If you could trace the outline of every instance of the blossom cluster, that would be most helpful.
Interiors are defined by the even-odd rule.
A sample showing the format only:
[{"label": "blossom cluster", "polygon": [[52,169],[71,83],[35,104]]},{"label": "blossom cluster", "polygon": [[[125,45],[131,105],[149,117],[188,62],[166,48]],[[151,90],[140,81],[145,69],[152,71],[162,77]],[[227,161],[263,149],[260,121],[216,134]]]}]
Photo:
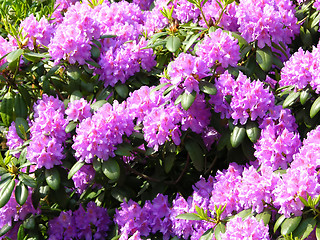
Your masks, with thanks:
[{"label": "blossom cluster", "polygon": [[59,217],[53,219],[49,221],[49,239],[55,240],[64,239],[105,239],[106,236],[109,229],[109,225],[111,222],[106,208],[99,207],[93,202],[89,202],[87,205],[85,210],[82,205],[76,210],[72,212],[71,210],[64,212],[60,213]]}]

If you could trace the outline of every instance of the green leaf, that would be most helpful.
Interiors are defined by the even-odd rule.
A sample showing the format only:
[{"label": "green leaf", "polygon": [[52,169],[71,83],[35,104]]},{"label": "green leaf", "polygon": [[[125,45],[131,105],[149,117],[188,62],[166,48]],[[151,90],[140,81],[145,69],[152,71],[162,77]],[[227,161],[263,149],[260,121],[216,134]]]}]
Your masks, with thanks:
[{"label": "green leaf", "polygon": [[65,131],[67,133],[69,133],[73,131],[76,127],[78,123],[74,122],[75,121],[70,121],[68,125],[66,126]]},{"label": "green leaf", "polygon": [[189,155],[196,170],[200,172],[203,171],[204,167],[204,160],[203,151],[201,147],[196,140],[187,140],[185,143],[185,147],[188,152]]},{"label": "green leaf", "polygon": [[300,102],[303,106],[305,104],[310,97],[310,93],[309,89],[305,89],[307,90],[301,91],[300,96]]},{"label": "green leaf", "polygon": [[161,89],[170,83],[168,82],[161,84],[151,90],[150,93],[152,93]]},{"label": "green leaf", "polygon": [[14,226],[14,224],[9,225],[8,223],[4,225],[0,230],[0,237],[4,236],[5,234],[11,230]]},{"label": "green leaf", "polygon": [[309,207],[309,206],[308,202],[301,196],[298,196],[301,202],[307,207]]},{"label": "green leaf", "polygon": [[246,134],[246,130],[244,126],[240,125],[236,125],[234,128],[232,133],[231,134],[230,141],[233,148],[237,148],[242,142],[244,139]]},{"label": "green leaf", "polygon": [[199,88],[201,91],[210,95],[215,95],[217,92],[217,90],[213,83],[208,82],[203,80],[202,79],[199,83]]},{"label": "green leaf", "polygon": [[15,189],[15,198],[18,204],[22,206],[26,201],[28,196],[28,190],[27,186],[22,182],[20,180]]},{"label": "green leaf", "polygon": [[277,230],[281,225],[286,218],[285,215],[281,215],[277,220],[275,223],[274,228],[274,234]]},{"label": "green leaf", "polygon": [[95,45],[91,45],[91,53],[92,57],[97,59],[98,58],[100,57],[100,49],[96,46]]},{"label": "green leaf", "polygon": [[11,52],[7,55],[7,60],[9,63],[14,62],[18,60],[19,60],[20,56],[23,54],[24,50],[22,49],[18,49],[16,50],[15,50]]},{"label": "green leaf", "polygon": [[316,239],[319,240],[320,240],[320,222],[317,222],[316,227]]},{"label": "green leaf", "polygon": [[100,39],[113,38],[117,37],[117,35],[102,35],[101,34]]},{"label": "green leaf", "polygon": [[166,154],[164,158],[164,169],[166,173],[169,173],[174,165],[174,164],[176,157],[175,153],[168,153],[170,154]]},{"label": "green leaf", "polygon": [[73,80],[79,80],[81,76],[81,74],[82,74],[80,69],[79,68],[79,67],[72,65],[68,67],[66,71],[67,76]]},{"label": "green leaf", "polygon": [[319,112],[320,108],[320,95],[314,102],[311,107],[310,112],[310,117],[312,118]]},{"label": "green leaf", "polygon": [[0,194],[0,208],[1,208],[6,205],[6,204],[9,200],[12,194],[13,190],[15,186],[15,179],[13,178],[9,181],[8,181],[6,185],[1,189]]},{"label": "green leaf", "polygon": [[97,63],[98,62],[86,60],[85,62],[90,65],[99,69],[102,67]]},{"label": "green leaf", "polygon": [[24,173],[20,173],[18,177],[19,177],[19,180],[23,182],[26,185],[33,188],[36,188],[37,184],[38,183],[34,180],[36,179],[34,179],[28,175]]},{"label": "green leaf", "polygon": [[26,133],[29,128],[28,122],[23,118],[17,117],[15,121],[15,125],[16,131],[19,137],[24,140],[27,140],[27,135]]},{"label": "green leaf", "polygon": [[180,215],[176,216],[176,219],[191,220],[201,220],[203,219],[196,214],[194,213],[185,213],[183,214],[178,214]]},{"label": "green leaf", "polygon": [[47,169],[45,171],[45,178],[47,183],[50,188],[54,190],[58,190],[60,185],[60,174],[57,168],[53,167],[55,168]]},{"label": "green leaf", "polygon": [[267,46],[262,49],[257,49],[256,52],[256,60],[259,65],[263,71],[268,72],[270,69],[273,63],[273,55],[271,51],[270,47]]},{"label": "green leaf", "polygon": [[301,240],[307,238],[314,229],[316,225],[317,221],[313,217],[309,217],[311,218],[303,219],[301,222],[298,227],[294,230],[293,235],[294,237],[298,237]]},{"label": "green leaf", "polygon": [[219,234],[224,233],[225,233],[225,225],[220,222],[216,225],[214,232],[215,238],[217,240],[221,240],[221,235]]},{"label": "green leaf", "polygon": [[29,218],[25,219],[23,223],[23,227],[26,229],[33,229],[35,226],[35,220],[33,215],[32,214]]},{"label": "green leaf", "polygon": [[[231,34],[236,40],[237,38],[240,48],[243,48],[241,47],[246,46],[250,44],[240,35],[234,32],[231,32]],[[253,48],[251,47],[250,47],[251,49]]]},{"label": "green leaf", "polygon": [[120,97],[125,98],[128,96],[129,90],[127,85],[123,84],[117,84],[115,87],[116,92],[118,93]]},{"label": "green leaf", "polygon": [[260,137],[261,131],[257,123],[256,122],[248,121],[246,125],[246,131],[247,135],[251,142],[255,143]]},{"label": "green leaf", "polygon": [[21,224],[18,230],[17,236],[17,240],[24,240],[25,236],[23,224],[22,226]]},{"label": "green leaf", "polygon": [[179,37],[174,36],[170,36],[167,40],[166,45],[166,47],[169,51],[174,53],[175,52],[179,49],[181,45],[181,41]]},{"label": "green leaf", "polygon": [[300,92],[291,92],[288,96],[283,103],[283,108],[286,108],[291,106],[300,95]]},{"label": "green leaf", "polygon": [[105,104],[108,102],[105,100],[100,100],[94,103],[90,105],[92,106],[90,106],[92,110],[96,111],[100,108]]},{"label": "green leaf", "polygon": [[81,169],[81,167],[85,165],[85,163],[81,161],[77,161],[72,167],[69,172],[68,175],[68,179],[71,179],[74,174],[79,170]]},{"label": "green leaf", "polygon": [[248,217],[253,216],[252,210],[251,208],[249,209],[244,210],[237,214],[235,215],[241,217],[243,220],[247,218]]},{"label": "green leaf", "polygon": [[119,179],[120,175],[120,168],[118,162],[114,159],[108,159],[108,160],[103,162],[102,165],[102,171],[104,174],[106,176],[111,180],[115,181]]},{"label": "green leaf", "polygon": [[260,223],[261,218],[266,226],[269,222],[271,218],[271,212],[269,210],[265,210],[261,213],[256,215],[255,217]]},{"label": "green leaf", "polygon": [[214,239],[215,232],[213,228],[209,229],[198,239],[201,240],[210,240]]},{"label": "green leaf", "polygon": [[14,102],[14,98],[12,93],[11,92],[7,92],[4,96],[3,100],[1,102],[0,113],[2,121],[3,122],[5,126],[10,126],[11,123],[13,119]]},{"label": "green leaf", "polygon": [[26,59],[33,62],[37,62],[44,58],[50,58],[52,57],[48,54],[43,54],[32,52],[25,52],[23,55]]},{"label": "green leaf", "polygon": [[281,226],[281,235],[285,236],[286,235],[292,233],[298,226],[301,221],[302,217],[300,216],[296,216],[298,217],[286,218],[284,221]]},{"label": "green leaf", "polygon": [[16,117],[27,118],[28,113],[28,109],[26,104],[21,94],[19,93],[15,96],[14,109],[15,115]]},{"label": "green leaf", "polygon": [[132,155],[130,151],[132,150],[132,146],[129,144],[120,144],[119,146],[118,144],[116,151],[115,149],[115,154],[119,155],[120,156],[130,156]]},{"label": "green leaf", "polygon": [[195,42],[200,36],[202,33],[203,32],[200,32],[196,34],[191,37],[187,43],[184,48],[184,53],[186,53],[189,49]]},{"label": "green leaf", "polygon": [[181,106],[182,106],[184,110],[188,110],[190,108],[196,97],[196,92],[194,91],[190,94],[186,92],[183,93],[181,101]]}]

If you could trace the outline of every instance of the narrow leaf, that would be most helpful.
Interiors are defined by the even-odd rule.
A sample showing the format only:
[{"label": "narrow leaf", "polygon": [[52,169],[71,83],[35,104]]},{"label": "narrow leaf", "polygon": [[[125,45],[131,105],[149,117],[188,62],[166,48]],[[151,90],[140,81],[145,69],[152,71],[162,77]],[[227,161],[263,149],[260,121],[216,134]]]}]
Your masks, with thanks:
[{"label": "narrow leaf", "polygon": [[283,236],[291,233],[296,229],[301,221],[302,217],[300,216],[296,216],[298,217],[289,218],[285,219],[281,226],[281,235],[283,235]]},{"label": "narrow leaf", "polygon": [[224,233],[225,233],[225,225],[220,222],[220,223],[217,224],[215,228],[214,233],[216,240],[221,240],[221,235],[219,234]]},{"label": "narrow leaf", "polygon": [[310,117],[312,118],[319,112],[320,108],[320,95],[314,102],[311,107],[310,112]]},{"label": "narrow leaf", "polygon": [[300,92],[293,92],[291,93],[290,93],[283,103],[283,108],[286,108],[292,105],[295,101],[300,95]]},{"label": "narrow leaf", "polygon": [[74,174],[79,170],[80,170],[82,166],[84,166],[85,163],[81,161],[77,161],[72,167],[69,172],[68,175],[68,179],[71,179]]},{"label": "narrow leaf", "polygon": [[185,147],[188,152],[189,155],[195,168],[200,172],[203,171],[204,167],[204,162],[203,151],[199,144],[195,141],[191,140],[187,140],[185,143]]},{"label": "narrow leaf", "polygon": [[295,237],[297,237],[302,240],[308,237],[310,234],[314,229],[317,221],[313,217],[309,217],[311,218],[303,219],[301,222],[298,227],[294,230],[293,235]]},{"label": "narrow leaf", "polygon": [[197,214],[193,213],[186,213],[184,214],[179,214],[177,217],[176,215],[176,219],[191,220],[202,220]]}]

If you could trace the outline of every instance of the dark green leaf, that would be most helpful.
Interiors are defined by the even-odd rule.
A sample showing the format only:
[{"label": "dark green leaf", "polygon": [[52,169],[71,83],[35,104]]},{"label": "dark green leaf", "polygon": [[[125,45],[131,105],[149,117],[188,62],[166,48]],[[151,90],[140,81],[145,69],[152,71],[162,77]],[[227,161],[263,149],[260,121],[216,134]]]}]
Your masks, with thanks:
[{"label": "dark green leaf", "polygon": [[175,153],[170,153],[166,155],[164,159],[164,169],[166,173],[169,173],[171,170],[174,164],[176,157]]},{"label": "dark green leaf", "polygon": [[66,71],[68,77],[72,79],[73,80],[79,80],[81,76],[81,70],[76,66],[72,65],[68,67]]},{"label": "dark green leaf", "polygon": [[74,174],[79,170],[80,170],[82,166],[84,166],[85,163],[81,161],[77,161],[72,167],[69,172],[68,175],[68,179],[71,179]]},{"label": "dark green leaf", "polygon": [[91,53],[92,57],[97,59],[98,58],[100,57],[100,49],[96,46],[95,45],[91,45]]},{"label": "dark green leaf", "polygon": [[14,109],[15,115],[16,117],[20,117],[26,119],[28,114],[28,109],[26,104],[21,94],[19,92],[15,97]]},{"label": "dark green leaf", "polygon": [[244,126],[240,125],[236,125],[234,128],[232,133],[231,134],[230,141],[233,148],[237,148],[242,142],[244,139],[246,135],[246,130]]},{"label": "dark green leaf", "polygon": [[300,92],[291,92],[288,96],[283,103],[283,108],[286,108],[291,106],[300,95]]},{"label": "dark green leaf", "polygon": [[174,36],[170,36],[167,40],[166,44],[166,48],[171,52],[175,52],[179,49],[181,45],[181,41],[179,37]]},{"label": "dark green leaf", "polygon": [[270,47],[267,46],[262,49],[257,49],[256,52],[256,60],[259,65],[263,71],[268,72],[270,69],[273,63],[273,55],[271,51]]},{"label": "dark green leaf", "polygon": [[45,178],[47,183],[50,188],[54,190],[58,190],[60,185],[60,174],[57,168],[53,167],[55,168],[47,169],[45,171]]},{"label": "dark green leaf", "polygon": [[90,65],[99,69],[102,67],[97,63],[98,62],[86,60],[85,62]]},{"label": "dark green leaf", "polygon": [[30,217],[25,220],[24,219],[23,226],[26,230],[27,229],[33,229],[35,226],[35,220],[33,215],[30,216]]},{"label": "dark green leaf", "polygon": [[203,171],[204,167],[204,160],[203,151],[201,147],[196,140],[187,140],[185,143],[185,147],[188,152],[189,155],[196,170],[201,171],[199,172]]},{"label": "dark green leaf", "polygon": [[13,177],[10,181],[9,180],[5,186],[4,185],[0,192],[0,208],[1,208],[6,205],[6,204],[9,200],[12,194],[13,190],[15,186],[15,180]]},{"label": "dark green leaf", "polygon": [[13,119],[14,102],[14,98],[12,93],[11,92],[7,92],[4,96],[3,100],[1,101],[0,114],[3,122],[5,126],[10,126],[11,123]]},{"label": "dark green leaf", "polygon": [[301,222],[298,227],[294,230],[293,235],[295,237],[297,237],[302,240],[308,237],[310,234],[314,229],[317,221],[313,217],[309,217],[311,218],[303,219]]},{"label": "dark green leaf", "polygon": [[120,97],[125,98],[128,96],[129,90],[127,85],[123,84],[117,84],[115,87],[116,92],[118,93]]},{"label": "dark green leaf", "polygon": [[28,196],[28,189],[26,185],[20,181],[19,182],[16,187],[15,190],[15,198],[18,204],[22,206],[26,201]]},{"label": "dark green leaf", "polygon": [[220,222],[216,225],[214,232],[215,238],[217,240],[221,240],[221,235],[219,234],[224,233],[225,233],[225,225]]},{"label": "dark green leaf", "polygon": [[194,213],[186,213],[184,214],[178,214],[180,215],[176,216],[176,219],[191,220],[201,220],[203,219],[196,214]]},{"label": "dark green leaf", "polygon": [[320,240],[320,223],[318,222],[317,221],[316,228],[316,239],[319,240]]},{"label": "dark green leaf", "polygon": [[311,107],[310,112],[310,117],[312,118],[319,112],[320,108],[320,97],[318,97],[314,102]]},{"label": "dark green leaf", "polygon": [[281,226],[281,235],[283,235],[283,236],[291,233],[296,229],[301,221],[302,217],[300,216],[296,216],[298,217],[294,217],[285,219]]},{"label": "dark green leaf", "polygon": [[200,32],[196,34],[191,37],[184,48],[184,52],[186,53],[189,49],[195,42],[200,36],[202,33],[203,32]]},{"label": "dark green leaf", "polygon": [[115,154],[119,155],[120,156],[130,156],[132,155],[130,151],[132,150],[132,148],[130,144],[120,144],[119,146],[118,144],[116,151],[115,149]]},{"label": "dark green leaf", "polygon": [[182,106],[184,110],[188,110],[190,108],[196,97],[196,92],[194,91],[190,94],[186,92],[183,93],[181,101],[181,106]]},{"label": "dark green leaf", "polygon": [[5,234],[11,230],[14,226],[14,224],[9,225],[8,223],[4,225],[0,230],[0,237],[4,236]]},{"label": "dark green leaf", "polygon": [[231,32],[232,36],[237,39],[239,44],[240,48],[243,46],[245,46],[249,45],[247,41],[240,35],[234,32]]},{"label": "dark green leaf", "polygon": [[248,121],[246,125],[246,131],[247,135],[251,142],[255,143],[260,137],[260,136],[261,131],[257,123],[256,122]]},{"label": "dark green leaf", "polygon": [[214,95],[218,92],[217,91],[216,87],[212,83],[202,80],[199,83],[199,88],[201,91],[210,95]]},{"label": "dark green leaf", "polygon": [[37,62],[44,58],[50,58],[52,57],[48,54],[43,54],[32,52],[27,52],[22,55],[28,60],[33,62]]},{"label": "dark green leaf", "polygon": [[24,140],[27,140],[27,135],[26,133],[29,128],[28,122],[23,118],[17,117],[15,121],[15,125],[16,131],[19,137]]},{"label": "dark green leaf", "polygon": [[101,34],[100,39],[110,38],[114,38],[118,36],[116,35],[102,35]]},{"label": "dark green leaf", "polygon": [[108,159],[108,160],[103,162],[102,165],[102,171],[105,175],[106,176],[111,180],[115,181],[119,179],[120,175],[120,168],[118,162],[114,159]]}]

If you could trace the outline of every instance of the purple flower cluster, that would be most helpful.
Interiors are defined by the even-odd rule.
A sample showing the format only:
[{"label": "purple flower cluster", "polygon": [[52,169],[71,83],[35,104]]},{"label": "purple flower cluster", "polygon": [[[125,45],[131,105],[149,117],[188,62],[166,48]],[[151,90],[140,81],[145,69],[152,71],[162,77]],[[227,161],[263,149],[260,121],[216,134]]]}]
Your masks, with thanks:
[{"label": "purple flower cluster", "polygon": [[107,208],[98,207],[94,202],[89,202],[87,206],[85,211],[81,204],[79,209],[73,212],[70,210],[66,212],[61,212],[59,217],[53,219],[49,221],[49,228],[48,232],[50,240],[75,239],[105,239],[106,236],[109,229],[109,225],[111,222],[107,212]]},{"label": "purple flower cluster", "polygon": [[221,240],[240,239],[265,240],[269,240],[270,239],[269,234],[269,230],[268,226],[265,226],[262,220],[258,221],[255,217],[247,217],[244,221],[241,217],[237,216],[232,219],[226,224],[226,231],[225,233],[221,233]]},{"label": "purple flower cluster", "polygon": [[236,16],[238,19],[239,29],[238,29],[242,36],[249,42],[257,41],[258,47],[262,48],[266,45],[271,46],[271,42],[278,44],[281,42],[287,44],[291,43],[291,39],[294,38],[294,35],[299,33],[299,27],[295,13],[294,7],[291,0],[242,0],[236,9]]},{"label": "purple flower cluster", "polygon": [[126,134],[128,137],[132,133],[134,126],[132,119],[128,114],[125,104],[125,101],[122,105],[115,101],[113,105],[107,103],[97,110],[91,118],[90,117],[83,120],[76,129],[76,133],[72,147],[76,151],[75,155],[79,160],[91,163],[94,157],[97,157],[106,161],[110,157],[115,156],[114,152],[117,145],[123,142],[122,136]]},{"label": "purple flower cluster", "polygon": [[173,3],[166,0],[155,0],[154,3],[154,7],[152,10],[145,13],[146,20],[145,21],[144,28],[150,35],[160,31],[169,23],[168,19],[164,17],[160,11],[160,10],[167,9],[171,9],[173,5]]},{"label": "purple flower cluster", "polygon": [[81,98],[82,99],[71,101],[73,102],[69,102],[68,107],[65,111],[66,115],[68,116],[67,119],[69,121],[78,121],[80,122],[85,119],[91,117],[91,110],[90,105],[85,99]]},{"label": "purple flower cluster", "polygon": [[210,33],[207,37],[207,34],[202,41],[198,46],[196,52],[197,56],[201,58],[205,62],[206,62],[208,67],[211,68],[215,66],[221,65],[223,68],[227,68],[229,65],[235,67],[240,59],[240,48],[238,44],[238,40],[233,38],[230,33],[223,32],[220,28],[215,31]]},{"label": "purple flower cluster", "polygon": [[170,210],[167,196],[161,195],[163,194],[158,194],[156,198],[151,202],[147,200],[142,208],[135,202],[130,199],[128,203],[124,202],[121,205],[121,210],[116,209],[116,213],[114,217],[114,221],[118,224],[121,237],[118,239],[123,240],[127,239],[131,235],[148,236],[149,234],[158,232],[159,230],[163,235],[163,239],[169,239],[171,232],[171,222],[169,216]]},{"label": "purple flower cluster", "polygon": [[94,178],[96,173],[94,169],[91,165],[85,165],[75,173],[72,177],[76,191],[80,194],[81,194],[87,189]]},{"label": "purple flower cluster", "polygon": [[53,32],[54,30],[52,26],[45,17],[42,17],[39,22],[36,19],[33,14],[21,21],[20,27],[22,30],[22,34],[28,38],[29,40],[27,45],[30,50],[43,46],[48,46],[52,37],[53,37]]},{"label": "purple flower cluster", "polygon": [[31,142],[27,148],[27,159],[32,163],[36,164],[36,168],[44,167],[48,169],[52,168],[55,165],[59,165],[63,162],[60,161],[64,158],[63,149],[63,145],[67,137],[65,130],[65,128],[68,122],[64,117],[64,106],[63,102],[58,99],[51,96],[43,95],[43,98],[37,102],[37,103],[34,107],[34,119],[31,123],[30,132],[31,137],[30,138]]},{"label": "purple flower cluster", "polygon": [[[16,44],[15,46],[12,42],[8,41],[1,36],[0,37],[0,58],[4,57],[3,56],[16,49]],[[0,61],[0,66],[7,62],[6,57],[2,59]]]},{"label": "purple flower cluster", "polygon": [[91,59],[91,40],[100,38],[100,28],[98,23],[95,19],[94,10],[86,4],[81,4],[77,2],[76,4],[69,7],[61,24],[59,24],[49,45],[48,44],[50,56],[55,60],[55,63],[59,63],[61,60],[65,60],[72,64],[77,62],[81,65],[85,64],[85,61]]},{"label": "purple flower cluster", "polygon": [[315,47],[313,48],[312,52],[306,51],[304,52],[301,47],[296,53],[294,53],[288,61],[284,63],[284,66],[281,71],[281,78],[279,82],[279,87],[294,85],[298,89],[303,89],[309,85],[318,93],[320,92],[320,84],[319,80],[320,76],[320,70],[319,72],[320,64],[319,60],[320,54],[320,43]]},{"label": "purple flower cluster", "polygon": [[[232,76],[227,71],[219,77],[215,85],[217,89],[217,94],[212,96],[209,102],[214,105],[214,110],[221,113],[221,118],[228,118],[233,117],[235,125],[239,121],[241,125],[246,123],[248,119],[254,120],[264,117],[268,110],[274,106],[274,98],[273,93],[269,92],[269,88],[264,88],[263,82],[259,81],[252,81],[240,72],[238,77],[235,81]],[[232,98],[229,104],[228,99],[227,101],[228,96]]]},{"label": "purple flower cluster", "polygon": [[184,53],[180,53],[178,57],[173,61],[172,61],[168,67],[168,72],[170,79],[162,78],[160,80],[161,83],[169,82],[170,83],[177,86],[178,88],[183,89],[190,93],[193,91],[199,92],[199,81],[204,78],[210,75],[209,73],[209,69],[204,61],[198,57],[193,56],[190,54]]},{"label": "purple flower cluster", "polygon": [[176,0],[174,5],[174,9],[175,17],[182,23],[186,23],[190,21],[190,20],[197,21],[197,20],[200,15],[200,11],[195,5],[190,2],[186,0]]}]

